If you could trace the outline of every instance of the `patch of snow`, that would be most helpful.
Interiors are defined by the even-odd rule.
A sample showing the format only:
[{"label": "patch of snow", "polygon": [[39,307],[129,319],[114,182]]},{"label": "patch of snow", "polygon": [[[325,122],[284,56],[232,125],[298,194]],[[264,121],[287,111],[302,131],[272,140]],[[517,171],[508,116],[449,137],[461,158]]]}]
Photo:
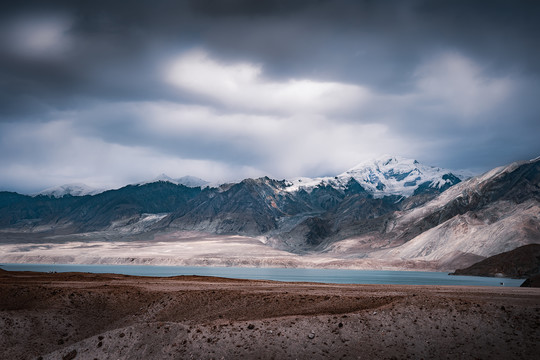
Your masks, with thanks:
[{"label": "patch of snow", "polygon": [[178,183],[189,187],[203,187],[209,184],[210,183],[206,181],[197,177],[191,176],[185,176],[177,179]]},{"label": "patch of snow", "polygon": [[125,219],[113,222],[110,227],[111,230],[116,230],[120,233],[124,234],[133,233],[141,233],[145,231],[148,231],[152,228],[150,227],[164,218],[169,214],[165,213],[155,214],[151,214],[143,213],[137,222],[132,223],[130,219]]},{"label": "patch of snow", "polygon": [[99,189],[88,186],[82,183],[73,183],[71,184],[66,184],[58,186],[48,188],[32,196],[36,196],[41,195],[48,196],[58,198],[69,195],[72,196],[76,196],[95,195],[107,191],[104,189]]},{"label": "patch of snow", "polygon": [[171,183],[177,185],[183,185],[189,187],[206,187],[210,186],[210,183],[204,180],[197,177],[191,176],[185,176],[180,178],[174,179],[163,173],[151,180],[138,183],[135,185],[143,185],[157,182],[162,181]]}]

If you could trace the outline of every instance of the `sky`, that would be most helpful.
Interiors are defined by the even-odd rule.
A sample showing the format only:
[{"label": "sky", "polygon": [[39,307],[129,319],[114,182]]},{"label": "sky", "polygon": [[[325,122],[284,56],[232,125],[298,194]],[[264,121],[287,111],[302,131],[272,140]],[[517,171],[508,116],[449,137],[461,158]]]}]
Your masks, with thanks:
[{"label": "sky", "polygon": [[150,1],[27,1],[0,4],[0,189],[29,193],[65,183],[83,183],[95,187],[116,187],[153,178],[164,172],[170,177],[195,176],[217,183],[267,175],[277,179],[338,174],[365,160],[387,154],[413,158],[425,164],[480,172],[515,161],[540,156],[540,1],[411,0],[259,1],[236,0]]}]

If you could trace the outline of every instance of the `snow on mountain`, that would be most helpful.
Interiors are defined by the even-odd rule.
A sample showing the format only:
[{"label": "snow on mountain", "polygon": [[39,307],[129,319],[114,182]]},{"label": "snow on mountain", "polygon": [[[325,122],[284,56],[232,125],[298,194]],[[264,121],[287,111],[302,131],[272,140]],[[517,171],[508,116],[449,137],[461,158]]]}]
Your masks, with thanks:
[{"label": "snow on mountain", "polygon": [[137,185],[141,185],[161,181],[169,182],[178,185],[183,185],[189,187],[201,187],[208,186],[209,182],[206,181],[197,177],[191,176],[186,176],[179,178],[175,179],[170,177],[163,173],[158,176],[152,180],[140,183]]},{"label": "snow on mountain", "polygon": [[[317,186],[330,186],[343,191],[349,186],[351,179],[355,180],[365,189],[376,197],[380,197],[392,195],[407,196],[413,195],[419,187],[443,190],[468,177],[463,173],[458,173],[437,167],[423,165],[414,160],[396,156],[385,155],[376,159],[364,162],[334,177],[319,177],[315,178],[299,177],[287,181],[286,191],[292,192],[303,189],[309,192]],[[74,183],[48,188],[35,195],[44,195],[56,197],[61,197],[65,195],[77,196],[94,195],[105,191],[105,189],[96,189],[80,183]],[[188,187],[218,187],[222,184],[209,182],[194,176],[186,176],[179,178],[172,178],[163,173],[151,180],[133,184],[142,185],[162,181],[184,185]]]},{"label": "snow on mountain", "polygon": [[467,177],[443,168],[424,165],[415,160],[396,156],[386,155],[375,159],[363,162],[339,175],[332,177],[307,178],[303,177],[296,178],[289,181],[288,191],[295,191],[303,189],[309,192],[315,187],[328,185],[338,189],[345,189],[352,178],[376,197],[393,195],[410,196],[420,187],[440,189],[451,186]]},{"label": "snow on mountain", "polygon": [[145,181],[138,184],[146,184],[161,181],[170,182],[176,184],[178,184],[178,182],[174,179],[163,173],[153,179],[148,181]]},{"label": "snow on mountain", "polygon": [[177,179],[178,183],[184,185],[188,187],[197,187],[201,186],[202,187],[209,184],[210,183],[206,181],[197,177],[191,176],[185,176]]},{"label": "snow on mountain", "polygon": [[67,195],[74,196],[96,195],[105,191],[104,189],[99,189],[91,187],[82,183],[73,183],[71,184],[66,184],[58,186],[48,188],[34,195],[34,196],[41,195],[53,197],[60,198]]}]

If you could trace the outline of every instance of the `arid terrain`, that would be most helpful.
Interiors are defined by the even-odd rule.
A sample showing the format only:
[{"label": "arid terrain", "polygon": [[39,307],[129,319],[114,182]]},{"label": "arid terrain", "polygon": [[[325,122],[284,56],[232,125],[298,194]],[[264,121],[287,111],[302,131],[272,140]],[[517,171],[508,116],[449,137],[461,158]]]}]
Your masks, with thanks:
[{"label": "arid terrain", "polygon": [[127,237],[119,240],[106,233],[56,236],[53,243],[33,239],[31,234],[25,234],[27,240],[20,241],[10,238],[11,234],[0,233],[0,263],[88,264],[147,265],[202,266],[321,268],[354,269],[409,270],[440,270],[454,271],[455,268],[442,269],[437,261],[405,260],[392,258],[386,259],[365,258],[356,256],[350,257],[333,254],[324,254],[316,253],[299,255],[267,246],[259,239],[245,236],[225,235],[215,235],[207,233],[179,231],[155,234],[152,239],[144,237],[140,239]]},{"label": "arid terrain", "polygon": [[0,271],[0,358],[5,359],[226,359],[234,358],[293,359],[343,358],[360,359],[422,358],[499,359],[535,359],[540,352],[540,288],[360,285],[343,285],[237,280],[186,276],[167,278],[134,277],[108,274],[103,275],[75,273],[44,274]]}]

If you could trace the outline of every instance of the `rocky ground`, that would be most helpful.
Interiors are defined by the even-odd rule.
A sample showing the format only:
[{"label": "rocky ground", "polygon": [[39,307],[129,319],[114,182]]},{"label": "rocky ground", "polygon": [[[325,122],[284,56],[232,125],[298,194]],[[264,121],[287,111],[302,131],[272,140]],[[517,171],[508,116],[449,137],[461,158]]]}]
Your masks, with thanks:
[{"label": "rocky ground", "polygon": [[540,288],[514,288],[361,285],[341,285],[238,280],[197,277],[154,278],[72,273],[45,274],[0,271],[0,358],[5,359],[245,359],[317,359],[321,358],[380,359],[460,358],[467,359],[536,359],[540,351]]}]

